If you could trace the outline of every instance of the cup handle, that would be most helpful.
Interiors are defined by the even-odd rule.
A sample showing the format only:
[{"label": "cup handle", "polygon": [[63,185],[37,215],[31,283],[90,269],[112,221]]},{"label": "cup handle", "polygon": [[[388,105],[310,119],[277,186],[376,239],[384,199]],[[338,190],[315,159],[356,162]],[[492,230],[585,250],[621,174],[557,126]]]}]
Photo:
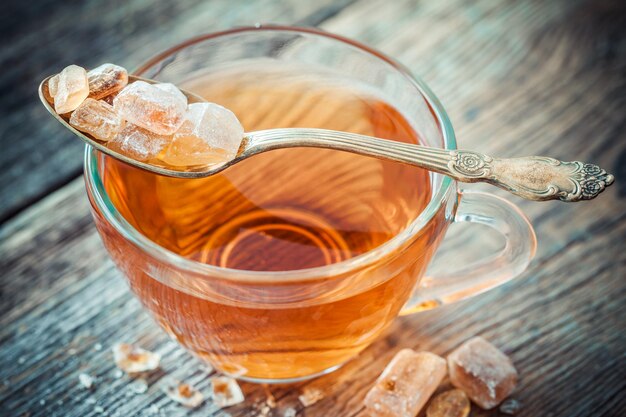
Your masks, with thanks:
[{"label": "cup handle", "polygon": [[516,277],[524,271],[534,256],[536,249],[536,237],[531,224],[518,207],[506,200],[491,194],[472,191],[462,191],[460,197],[460,201],[453,223],[466,222],[485,225],[497,230],[505,239],[505,246],[500,252],[436,277],[424,277],[417,286],[411,298],[405,305],[400,314],[405,315],[457,301],[479,294]]}]

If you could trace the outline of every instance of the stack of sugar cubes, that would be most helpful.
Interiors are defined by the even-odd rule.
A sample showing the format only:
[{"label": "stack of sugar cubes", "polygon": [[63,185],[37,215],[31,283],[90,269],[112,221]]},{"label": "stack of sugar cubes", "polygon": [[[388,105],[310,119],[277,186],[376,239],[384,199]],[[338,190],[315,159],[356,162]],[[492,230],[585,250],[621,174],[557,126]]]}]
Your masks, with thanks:
[{"label": "stack of sugar cubes", "polygon": [[136,160],[144,162],[154,160],[175,167],[185,167],[206,165],[228,161],[236,156],[244,134],[244,130],[237,118],[231,111],[215,103],[204,102],[188,104],[186,96],[172,83],[152,84],[139,80],[128,84],[128,72],[122,67],[111,64],[104,64],[88,72],[84,68],[74,65],[67,66],[61,73],[49,78],[48,91],[53,100],[55,111],[59,114],[69,114],[69,125],[103,143],[109,148]]},{"label": "stack of sugar cubes", "polygon": [[[483,409],[493,409],[512,393],[517,383],[518,374],[510,359],[496,347],[481,337],[474,337],[464,343],[447,356],[447,360],[433,353],[427,352],[416,352],[410,349],[403,349],[391,360],[365,398],[364,403],[371,417],[415,417],[424,407],[447,375],[455,388],[439,394],[431,400],[426,410],[426,417],[467,417],[471,410],[470,400]],[[501,407],[500,412],[513,415],[511,404],[515,404],[513,399],[505,408]]]}]

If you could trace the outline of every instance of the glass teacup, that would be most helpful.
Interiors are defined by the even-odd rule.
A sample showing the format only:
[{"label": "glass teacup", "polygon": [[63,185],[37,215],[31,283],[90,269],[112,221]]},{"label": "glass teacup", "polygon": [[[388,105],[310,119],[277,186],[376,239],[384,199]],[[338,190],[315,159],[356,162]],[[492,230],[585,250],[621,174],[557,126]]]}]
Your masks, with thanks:
[{"label": "glass teacup", "polygon": [[[279,150],[255,157],[206,180],[176,180],[156,176],[116,162],[88,147],[85,159],[85,176],[96,225],[112,258],[127,278],[132,290],[170,336],[221,371],[243,379],[261,382],[287,382],[311,377],[333,371],[371,344],[398,315],[416,312],[470,296],[506,282],[524,271],[535,252],[535,237],[530,223],[513,204],[490,194],[458,191],[452,179],[399,164],[325,150]],[[456,145],[453,129],[440,103],[427,87],[402,66],[378,52],[350,40],[311,29],[281,27],[239,28],[196,38],[163,53],[146,63],[136,75],[174,83],[233,109],[241,117],[246,130],[293,126],[334,128],[454,150]],[[449,225],[456,222],[478,223],[494,228],[507,240],[501,252],[475,263],[445,270],[445,276],[422,278]]]}]

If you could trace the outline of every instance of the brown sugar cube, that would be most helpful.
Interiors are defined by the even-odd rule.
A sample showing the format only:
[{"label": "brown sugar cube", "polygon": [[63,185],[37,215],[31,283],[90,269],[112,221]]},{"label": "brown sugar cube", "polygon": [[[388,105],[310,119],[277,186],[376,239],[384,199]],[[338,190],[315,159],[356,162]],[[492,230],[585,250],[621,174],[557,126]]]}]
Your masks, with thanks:
[{"label": "brown sugar cube", "polygon": [[79,130],[90,134],[95,138],[102,141],[108,141],[114,139],[122,127],[122,120],[114,110],[112,106],[102,101],[87,98],[71,115],[69,122],[74,127]]},{"label": "brown sugar cube", "polygon": [[171,138],[166,136],[155,134],[130,123],[126,123],[122,130],[117,134],[115,138],[108,142],[108,147],[113,150],[136,160],[144,162],[154,158],[169,142]]},{"label": "brown sugar cube", "polygon": [[170,89],[159,88],[143,81],[137,81],[123,88],[116,96],[113,102],[114,109],[124,119],[131,123],[156,134],[163,135],[171,135],[176,132],[183,122],[187,109],[187,99],[182,93],[176,94]]},{"label": "brown sugar cube", "polygon": [[167,383],[162,389],[170,399],[190,409],[196,408],[204,402],[204,398],[203,394],[192,386],[188,384],[172,380]]},{"label": "brown sugar cube", "polygon": [[366,396],[364,403],[372,417],[414,417],[425,404],[436,389],[446,374],[446,363],[444,359],[434,354],[427,352],[418,352],[408,349],[403,349],[395,355]]},{"label": "brown sugar cube", "polygon": [[76,65],[70,65],[62,70],[58,75],[51,78],[48,84],[48,90],[54,101],[54,106],[56,113],[61,114],[69,113],[74,110],[87,98],[89,91],[87,75],[85,69]]},{"label": "brown sugar cube", "polygon": [[235,379],[227,376],[218,376],[211,378],[212,397],[214,402],[218,407],[223,408],[229,407],[241,403],[245,399],[240,387]]},{"label": "brown sugar cube", "polygon": [[87,72],[89,88],[89,97],[95,99],[100,99],[110,95],[119,91],[127,85],[128,81],[128,74],[125,68],[110,63],[106,63]]},{"label": "brown sugar cube", "polygon": [[452,384],[466,393],[474,403],[484,409],[493,409],[513,391],[517,383],[518,374],[510,359],[496,347],[481,337],[476,337],[467,341],[456,349],[447,357],[450,377]]},{"label": "brown sugar cube", "polygon": [[462,391],[458,389],[452,389],[439,394],[434,397],[427,409],[426,413],[426,417],[466,417],[469,415],[471,408],[470,402],[466,394]]}]

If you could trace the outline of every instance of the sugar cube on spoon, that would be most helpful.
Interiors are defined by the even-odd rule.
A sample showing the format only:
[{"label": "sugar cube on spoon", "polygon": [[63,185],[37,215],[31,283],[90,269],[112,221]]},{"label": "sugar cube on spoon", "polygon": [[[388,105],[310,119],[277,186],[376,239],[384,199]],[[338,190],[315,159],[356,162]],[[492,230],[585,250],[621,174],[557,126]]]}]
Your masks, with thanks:
[{"label": "sugar cube on spoon", "polygon": [[62,70],[60,73],[50,79],[49,86],[49,92],[53,99],[55,111],[59,114],[64,114],[75,110],[87,97],[89,93],[89,88],[87,74],[84,68],[74,65],[70,65]]},{"label": "sugar cube on spoon", "polygon": [[97,100],[111,95],[123,89],[128,83],[128,74],[126,69],[120,66],[108,63],[106,63],[95,68],[89,71],[87,74],[89,86],[89,97]]},{"label": "sugar cube on spoon", "polygon": [[180,128],[183,122],[187,108],[187,101],[185,97],[163,89],[143,81],[137,81],[126,86],[114,99],[114,108],[124,119],[151,132],[163,135],[172,135]]},{"label": "sugar cube on spoon", "polygon": [[49,103],[54,104],[56,112],[66,114],[62,119],[77,130],[86,133],[94,146],[99,145],[139,162],[147,162],[161,166],[168,165],[177,169],[225,163],[236,156],[244,136],[244,129],[235,115],[229,110],[215,103],[198,102],[188,105],[187,96],[172,83],[156,83],[130,77],[123,67],[108,63],[86,72],[82,67],[71,65],[48,80],[47,89],[42,92]]},{"label": "sugar cube on spoon", "polygon": [[214,103],[194,103],[189,105],[184,122],[174,135],[170,144],[158,158],[170,165],[177,166],[189,166],[202,165],[229,160],[235,157],[244,135],[244,130],[237,118],[230,110]]},{"label": "sugar cube on spoon", "polygon": [[72,112],[69,122],[74,127],[79,130],[90,134],[95,138],[105,142],[114,139],[122,127],[123,122],[119,115],[115,111],[112,106],[103,101],[88,98]]},{"label": "sugar cube on spoon", "polygon": [[136,160],[144,162],[154,158],[165,148],[171,139],[170,137],[154,133],[130,123],[126,123],[125,127],[107,145],[110,149],[130,157]]}]

